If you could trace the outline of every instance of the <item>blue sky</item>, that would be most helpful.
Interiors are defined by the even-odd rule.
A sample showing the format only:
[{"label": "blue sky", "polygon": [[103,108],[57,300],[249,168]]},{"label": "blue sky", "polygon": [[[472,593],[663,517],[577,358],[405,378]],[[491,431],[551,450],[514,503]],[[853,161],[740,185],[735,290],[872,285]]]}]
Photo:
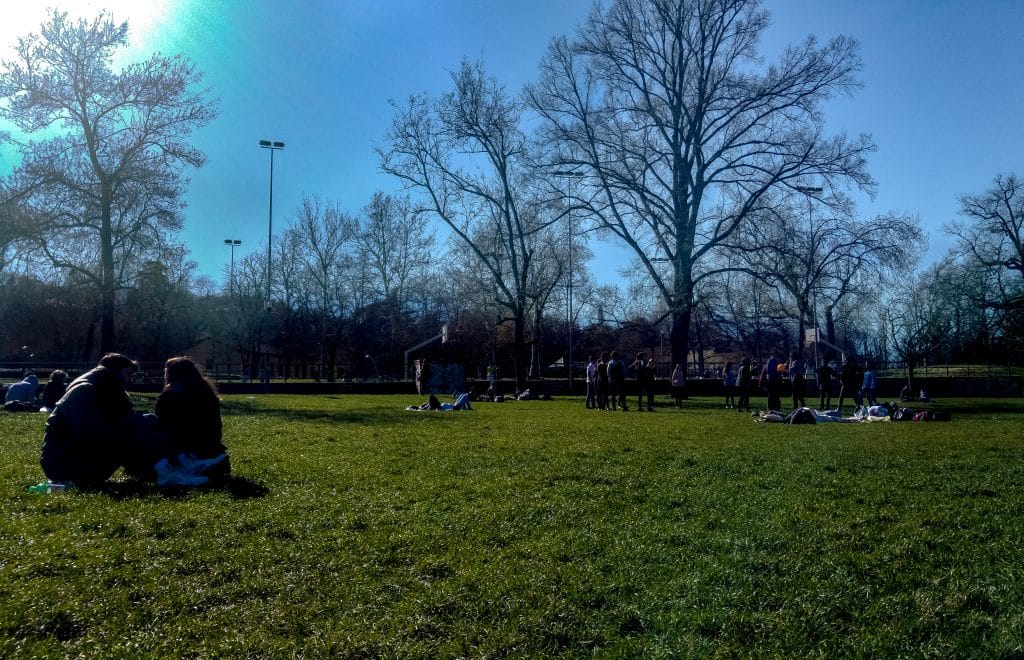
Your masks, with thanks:
[{"label": "blue sky", "polygon": [[[379,173],[373,146],[381,141],[392,117],[388,101],[419,92],[443,93],[461,57],[482,58],[489,71],[514,91],[533,78],[539,60],[552,36],[572,33],[591,7],[589,0],[146,0],[55,0],[53,4],[81,14],[105,5],[132,24],[132,58],[156,51],[186,53],[197,65],[220,102],[220,117],[194,136],[209,158],[206,167],[191,172],[185,230],[181,236],[203,273],[221,282],[230,255],[224,238],[242,239],[240,255],[266,247],[269,155],[256,144],[263,138],[287,142],[275,158],[274,228],[284,227],[305,193],[333,199],[352,212],[360,211],[376,190],[398,192],[396,181]],[[859,198],[861,216],[894,211],[916,214],[932,239],[927,261],[939,258],[949,247],[940,225],[956,218],[958,194],[983,191],[997,172],[1024,171],[1024,4],[1021,0],[891,1],[788,0],[764,2],[774,21],[762,44],[766,61],[773,61],[781,49],[813,33],[823,40],[842,33],[862,42],[864,88],[851,99],[838,99],[825,109],[831,130],[871,134],[879,147],[868,165],[879,186],[875,199]],[[5,7],[0,44],[37,27],[45,3],[30,7]],[[627,253],[612,246],[601,246],[602,270],[610,280]],[[13,155],[1,152],[0,173],[9,169]]]}]

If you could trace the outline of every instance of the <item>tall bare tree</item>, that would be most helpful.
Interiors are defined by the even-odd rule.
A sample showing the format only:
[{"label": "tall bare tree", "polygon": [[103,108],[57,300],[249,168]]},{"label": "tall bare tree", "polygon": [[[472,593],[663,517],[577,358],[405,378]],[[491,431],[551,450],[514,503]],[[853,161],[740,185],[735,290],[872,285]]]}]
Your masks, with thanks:
[{"label": "tall bare tree", "polygon": [[[868,290],[877,294],[879,281],[889,272],[917,262],[923,251],[924,239],[915,218],[892,213],[865,219],[853,218],[850,210],[843,212],[843,217],[818,217],[809,206],[806,211],[797,205],[785,203],[763,213],[761,222],[749,224],[730,241],[732,263],[746,265],[755,276],[780,290],[797,323],[796,346],[802,351],[807,340],[805,329],[816,324],[819,306],[824,313],[827,343],[836,344],[834,315],[838,305],[847,297],[856,293],[855,287],[862,282],[873,282]],[[849,209],[849,205],[837,204],[831,210]]]},{"label": "tall bare tree", "polygon": [[960,213],[966,221],[948,225],[945,230],[958,239],[960,253],[973,255],[974,262],[994,275],[996,288],[981,302],[986,305],[1010,309],[1024,306],[1024,183],[1013,173],[996,175],[991,187],[982,194],[960,196]]},{"label": "tall bare tree", "polygon": [[325,202],[318,198],[305,196],[288,233],[294,246],[289,252],[311,286],[307,296],[318,316],[319,374],[325,373],[325,361],[328,357],[333,365],[333,349],[328,346],[328,336],[338,336],[328,330],[329,325],[336,321],[342,309],[335,294],[338,290],[335,283],[344,279],[344,274],[355,252],[358,223],[356,218],[342,210],[336,202]]},{"label": "tall bare tree", "polygon": [[[830,186],[855,185],[870,189],[872,182],[865,170],[865,156],[874,147],[866,135],[856,139],[825,134],[822,104],[835,95],[855,90],[860,63],[855,40],[840,36],[819,47],[814,37],[786,50],[775,64],[764,67],[757,45],[770,20],[755,0],[616,0],[606,9],[596,5],[574,39],[560,38],[553,41],[542,64],[540,80],[528,90],[529,100],[543,118],[552,163],[582,173],[580,196],[593,221],[634,250],[671,312],[673,362],[683,359],[688,349],[690,321],[699,280],[713,272],[706,264],[718,247],[743,225],[754,221],[772,192],[807,184],[811,177]],[[673,267],[666,274],[656,263],[667,258]]]},{"label": "tall bare tree", "polygon": [[38,248],[58,267],[73,272],[96,287],[100,297],[101,323],[100,352],[113,349],[116,294],[121,276],[135,271],[125,263],[159,242],[159,234],[180,229],[184,166],[201,166],[205,157],[186,141],[193,130],[209,122],[216,114],[204,90],[196,89],[201,76],[185,57],[156,55],[117,72],[111,69],[113,53],[127,44],[127,23],[117,24],[106,12],[91,20],[72,20],[64,13],[51,11],[39,32],[18,40],[15,58],[0,65],[0,114],[26,136],[41,135],[39,140],[15,138],[23,159],[12,174],[12,185],[35,212],[29,216],[38,221],[32,232]]},{"label": "tall bare tree", "polygon": [[[435,239],[422,218],[417,216],[407,198],[400,198],[377,192],[363,211],[363,222],[355,238],[360,258],[371,266],[372,274],[388,315],[390,330],[390,353],[395,361],[400,357],[397,342],[402,324],[402,316],[407,304],[410,288],[415,282],[425,280]],[[403,365],[396,361],[391,367],[399,374]]]},{"label": "tall bare tree", "polygon": [[459,70],[452,74],[454,89],[436,100],[425,96],[413,96],[405,107],[399,108],[386,138],[386,146],[379,149],[382,170],[398,177],[410,188],[421,193],[416,211],[440,218],[464,246],[475,254],[481,266],[493,278],[495,301],[504,308],[514,325],[516,387],[522,387],[527,362],[525,346],[526,316],[529,304],[529,281],[535,253],[528,237],[547,224],[544,201],[537,196],[538,180],[527,153],[527,141],[522,126],[523,103],[511,97],[495,79],[488,76],[480,63],[463,62]]}]

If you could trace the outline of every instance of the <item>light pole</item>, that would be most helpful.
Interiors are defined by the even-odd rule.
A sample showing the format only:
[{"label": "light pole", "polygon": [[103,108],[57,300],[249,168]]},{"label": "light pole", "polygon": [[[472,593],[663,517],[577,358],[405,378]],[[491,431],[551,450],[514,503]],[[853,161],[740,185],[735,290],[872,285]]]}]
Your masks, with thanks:
[{"label": "light pole", "polygon": [[573,376],[572,372],[573,358],[573,327],[574,323],[573,314],[573,261],[574,251],[573,247],[572,180],[581,178],[583,173],[573,170],[557,170],[552,174],[568,179],[568,197],[570,202],[567,217],[568,254],[567,314],[568,318],[568,393],[571,397],[573,390]]},{"label": "light pole", "polygon": [[[281,141],[272,141],[264,139],[259,141],[259,147],[270,150],[269,208],[268,219],[268,233],[266,275],[266,293],[265,308],[267,317],[268,333],[270,329],[271,295],[271,262],[273,202],[273,186],[274,152],[285,147],[285,143]],[[268,335],[266,351],[266,362],[265,366],[267,383],[270,379],[270,340]]]},{"label": "light pole", "polygon": [[[809,225],[813,225],[813,217],[812,200],[814,195],[819,195],[823,192],[823,188],[819,186],[794,186],[795,190],[805,195],[808,206],[808,217]],[[819,361],[818,352],[819,354],[819,332],[817,327],[816,304],[816,297],[812,289],[812,297],[815,299],[811,302],[813,307],[812,322],[814,323],[815,339],[815,368],[817,369]],[[802,353],[803,343],[807,337],[799,337],[801,351]],[[811,231],[813,227],[808,226]]]},{"label": "light pole", "polygon": [[235,239],[224,239],[224,244],[230,247],[231,253],[231,258],[229,276],[229,295],[233,297],[234,283],[234,252],[235,248],[241,245],[241,240]]}]

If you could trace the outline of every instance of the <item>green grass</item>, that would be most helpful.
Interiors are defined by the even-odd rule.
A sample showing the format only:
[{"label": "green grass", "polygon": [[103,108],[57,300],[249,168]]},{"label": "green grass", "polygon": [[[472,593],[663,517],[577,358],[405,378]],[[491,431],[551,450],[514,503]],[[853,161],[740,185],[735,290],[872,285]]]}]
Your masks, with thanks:
[{"label": "green grass", "polygon": [[43,416],[0,414],[0,656],[173,656],[699,656],[1019,656],[1024,654],[1024,408],[1019,400],[948,401],[954,422],[808,426],[760,425],[710,399],[691,401],[683,412],[662,407],[656,414],[596,412],[569,401],[480,404],[470,413],[414,413],[401,410],[418,397],[235,397],[225,398],[225,432],[238,480],[227,490],[167,494],[133,484],[117,484],[106,492],[34,495],[26,489],[41,478],[37,461]]}]

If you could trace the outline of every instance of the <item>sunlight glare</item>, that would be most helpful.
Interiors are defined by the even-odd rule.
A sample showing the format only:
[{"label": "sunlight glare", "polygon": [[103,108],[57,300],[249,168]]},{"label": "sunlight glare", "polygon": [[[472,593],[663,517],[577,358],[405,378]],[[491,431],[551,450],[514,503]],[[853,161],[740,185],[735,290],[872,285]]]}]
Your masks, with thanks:
[{"label": "sunlight glare", "polygon": [[[44,2],[27,2],[15,0],[6,5],[3,11],[3,19],[0,23],[0,59],[11,59],[18,38],[37,32],[46,15],[46,10],[49,6],[67,12],[72,18],[93,17],[105,8],[117,22],[127,21],[129,26],[129,51],[148,55],[156,49],[152,42],[157,40],[160,28],[170,17],[175,0],[48,0]],[[118,55],[132,57],[129,52]]]}]

